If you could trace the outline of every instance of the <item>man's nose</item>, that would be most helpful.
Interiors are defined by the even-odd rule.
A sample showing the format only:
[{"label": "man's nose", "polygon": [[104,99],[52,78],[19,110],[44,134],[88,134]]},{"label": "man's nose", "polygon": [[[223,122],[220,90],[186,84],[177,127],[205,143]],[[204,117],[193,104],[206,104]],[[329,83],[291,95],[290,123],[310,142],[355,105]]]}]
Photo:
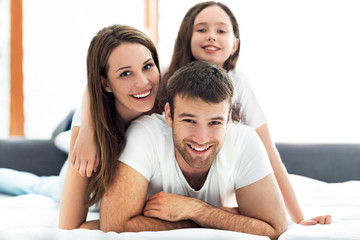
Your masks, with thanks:
[{"label": "man's nose", "polygon": [[207,126],[197,126],[194,132],[193,140],[197,143],[200,144],[207,144],[205,143],[209,142],[209,131]]}]

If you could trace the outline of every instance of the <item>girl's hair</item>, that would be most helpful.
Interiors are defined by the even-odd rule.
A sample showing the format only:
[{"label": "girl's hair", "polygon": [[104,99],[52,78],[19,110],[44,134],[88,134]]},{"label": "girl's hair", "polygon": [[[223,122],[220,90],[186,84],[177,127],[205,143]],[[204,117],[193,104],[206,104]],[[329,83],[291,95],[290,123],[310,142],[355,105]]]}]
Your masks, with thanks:
[{"label": "girl's hair", "polygon": [[[178,32],[177,38],[175,43],[174,50],[171,62],[169,67],[167,71],[164,75],[162,80],[161,91],[161,104],[162,108],[166,103],[167,97],[166,87],[168,79],[173,75],[175,71],[184,66],[188,63],[197,60],[192,56],[191,45],[191,37],[192,39],[194,21],[197,15],[204,9],[210,6],[218,6],[224,10],[230,18],[232,24],[234,36],[239,39],[239,27],[236,19],[234,15],[230,9],[224,4],[220,2],[208,1],[197,4],[188,10],[188,11],[184,17]],[[239,46],[235,53],[230,56],[225,62],[223,68],[227,71],[233,70],[235,67],[239,56],[239,52],[240,46]],[[240,109],[233,109],[233,114],[238,113]]]},{"label": "girl's hair", "polygon": [[[108,61],[110,55],[114,49],[123,43],[137,43],[141,44],[150,50],[155,64],[159,70],[159,63],[156,49],[150,38],[140,31],[132,27],[123,25],[113,25],[100,30],[92,40],[88,49],[87,62],[87,69],[88,87],[90,103],[90,111],[95,133],[95,140],[100,151],[100,164],[95,174],[90,178],[86,193],[86,206],[97,204],[111,183],[116,172],[117,160],[124,148],[126,142],[125,135],[126,125],[121,117],[116,111],[114,102],[115,98],[113,94],[106,91],[102,86],[101,81],[101,77],[107,79],[109,66]],[[155,103],[154,107],[158,106]]]}]

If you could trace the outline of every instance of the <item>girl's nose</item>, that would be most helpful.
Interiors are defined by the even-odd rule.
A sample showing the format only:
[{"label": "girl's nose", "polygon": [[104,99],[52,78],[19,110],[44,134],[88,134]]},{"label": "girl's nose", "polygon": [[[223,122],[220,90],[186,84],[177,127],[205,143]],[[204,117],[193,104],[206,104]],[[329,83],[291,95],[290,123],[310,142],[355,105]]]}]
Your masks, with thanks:
[{"label": "girl's nose", "polygon": [[208,38],[209,41],[216,41],[216,35],[212,32],[210,32]]}]

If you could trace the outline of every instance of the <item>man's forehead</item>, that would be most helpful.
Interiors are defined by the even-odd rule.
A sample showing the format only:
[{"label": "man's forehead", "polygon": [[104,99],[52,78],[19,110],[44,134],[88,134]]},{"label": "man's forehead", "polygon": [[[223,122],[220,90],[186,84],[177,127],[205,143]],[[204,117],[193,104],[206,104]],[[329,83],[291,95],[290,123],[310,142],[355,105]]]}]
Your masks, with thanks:
[{"label": "man's forehead", "polygon": [[228,100],[225,100],[219,103],[206,102],[200,98],[196,97],[194,98],[176,95],[174,99],[174,111],[177,116],[197,117],[201,112],[202,114],[206,113],[209,117],[214,118],[218,118],[223,117],[228,115],[229,111],[230,104]]}]

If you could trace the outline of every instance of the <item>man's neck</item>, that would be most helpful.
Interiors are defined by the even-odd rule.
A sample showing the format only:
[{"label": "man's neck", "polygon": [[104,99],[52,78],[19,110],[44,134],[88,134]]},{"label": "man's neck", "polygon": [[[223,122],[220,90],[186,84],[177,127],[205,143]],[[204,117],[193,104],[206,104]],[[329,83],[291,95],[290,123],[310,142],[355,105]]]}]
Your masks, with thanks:
[{"label": "man's neck", "polygon": [[207,177],[209,170],[205,172],[195,173],[186,173],[186,172],[182,170],[182,172],[186,180],[191,187],[196,191],[200,190],[204,184],[207,178]]}]

